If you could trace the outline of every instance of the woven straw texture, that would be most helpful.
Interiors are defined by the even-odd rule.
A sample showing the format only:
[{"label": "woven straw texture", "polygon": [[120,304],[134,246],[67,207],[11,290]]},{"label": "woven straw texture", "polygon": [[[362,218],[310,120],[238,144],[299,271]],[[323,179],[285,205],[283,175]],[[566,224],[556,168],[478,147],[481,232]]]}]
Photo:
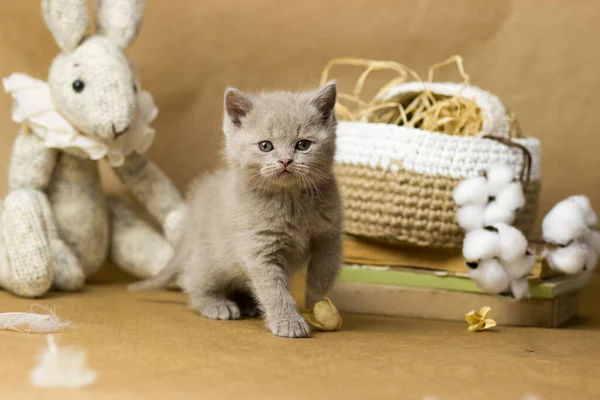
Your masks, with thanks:
[{"label": "woven straw texture", "polygon": [[[452,198],[454,187],[463,179],[479,175],[491,163],[503,162],[513,167],[516,179],[520,175],[525,159],[522,151],[490,139],[475,137],[455,136],[386,124],[340,122],[338,129],[338,151],[336,155],[336,174],[339,182],[343,204],[346,233],[384,242],[432,247],[461,248],[464,232],[456,221],[456,206]],[[518,212],[515,225],[526,234],[531,231],[537,215],[541,183],[540,178],[540,146],[538,140],[531,138],[514,138],[514,142],[518,143],[528,150],[532,158],[530,181],[526,191],[527,205]],[[505,109],[498,100],[490,94],[469,86],[469,93],[480,93],[475,98],[491,99],[482,108],[487,119],[493,121],[503,117],[508,120]],[[508,138],[508,124],[496,122],[486,124],[485,134]]]},{"label": "woven straw texture", "polygon": [[[350,234],[385,242],[440,247],[461,247],[464,232],[455,220],[456,206],[452,198],[452,192],[455,186],[460,180],[446,177],[430,176],[402,170],[393,172],[371,167],[339,164],[335,167],[343,201],[345,231]],[[527,191],[527,205],[519,212],[515,226],[525,232],[531,231],[537,214],[540,181],[531,181]]]}]

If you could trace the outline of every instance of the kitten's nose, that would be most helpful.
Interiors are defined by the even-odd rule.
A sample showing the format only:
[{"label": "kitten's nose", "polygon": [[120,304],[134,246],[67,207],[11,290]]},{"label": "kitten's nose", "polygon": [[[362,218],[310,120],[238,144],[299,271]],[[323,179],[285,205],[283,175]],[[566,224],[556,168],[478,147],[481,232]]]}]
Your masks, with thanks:
[{"label": "kitten's nose", "polygon": [[287,158],[289,159],[279,159],[278,162],[284,167],[282,168],[287,168],[292,162],[294,160]]}]

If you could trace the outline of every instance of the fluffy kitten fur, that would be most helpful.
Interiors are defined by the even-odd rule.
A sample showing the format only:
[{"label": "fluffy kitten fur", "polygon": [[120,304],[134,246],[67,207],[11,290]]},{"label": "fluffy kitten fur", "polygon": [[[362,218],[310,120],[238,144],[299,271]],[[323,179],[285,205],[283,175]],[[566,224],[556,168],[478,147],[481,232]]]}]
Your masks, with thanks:
[{"label": "fluffy kitten fur", "polygon": [[188,212],[181,240],[171,263],[154,279],[134,285],[134,289],[162,288],[178,275],[180,285],[189,296],[191,308],[205,317],[216,319],[238,319],[241,315],[255,316],[260,309],[272,334],[285,337],[307,337],[310,331],[289,291],[288,277],[298,268],[308,263],[307,287],[314,292],[322,295],[333,286],[341,261],[341,220],[340,201],[336,182],[332,171],[335,151],[336,125],[334,110],[336,99],[336,86],[332,81],[315,91],[296,93],[278,92],[247,95],[235,89],[228,89],[225,94],[224,130],[226,141],[227,167],[200,178],[191,185],[188,195]]}]

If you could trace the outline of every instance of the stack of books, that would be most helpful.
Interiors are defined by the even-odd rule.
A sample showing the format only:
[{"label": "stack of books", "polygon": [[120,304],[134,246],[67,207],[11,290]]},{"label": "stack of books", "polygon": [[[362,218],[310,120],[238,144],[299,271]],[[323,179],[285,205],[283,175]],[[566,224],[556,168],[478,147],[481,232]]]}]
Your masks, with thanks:
[{"label": "stack of books", "polygon": [[469,277],[467,268],[460,250],[450,250],[392,246],[347,236],[344,239],[344,263],[337,286],[327,295],[341,311],[449,320],[463,320],[466,313],[489,305],[492,309],[492,316],[499,324],[522,326],[557,327],[575,317],[578,311],[579,291],[589,282],[589,274],[569,277],[554,274],[541,259],[530,276],[530,298],[518,301],[488,294],[479,289]]}]

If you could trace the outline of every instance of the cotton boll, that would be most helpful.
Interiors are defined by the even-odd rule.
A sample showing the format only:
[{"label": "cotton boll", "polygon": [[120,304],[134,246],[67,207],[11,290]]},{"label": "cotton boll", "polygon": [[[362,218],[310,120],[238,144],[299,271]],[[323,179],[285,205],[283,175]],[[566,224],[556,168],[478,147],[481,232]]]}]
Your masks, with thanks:
[{"label": "cotton boll", "polygon": [[498,195],[503,188],[513,181],[515,175],[513,169],[509,166],[500,162],[499,164],[494,164],[488,167],[487,172],[487,187],[488,195],[494,197]]},{"label": "cotton boll", "polygon": [[480,289],[492,294],[498,294],[508,290],[510,280],[499,261],[493,259],[489,259],[480,262],[476,268],[470,269],[469,275],[475,282]]},{"label": "cotton boll", "polygon": [[483,228],[484,224],[484,206],[471,204],[469,204],[458,208],[456,217],[458,223],[465,231],[469,231]]},{"label": "cotton boll", "polygon": [[586,255],[587,255],[584,269],[587,271],[591,271],[594,270],[597,264],[598,260],[598,253],[593,249],[589,246],[586,246]]},{"label": "cotton boll", "polygon": [[529,295],[529,282],[525,279],[517,279],[510,282],[510,289],[512,293],[512,297],[517,300],[520,300]]},{"label": "cotton boll", "polygon": [[577,203],[567,199],[562,201],[557,204],[547,213],[542,222],[542,229],[544,241],[555,244],[566,244],[579,238],[586,230],[586,226],[583,213]]},{"label": "cotton boll", "polygon": [[469,204],[484,205],[488,203],[487,183],[485,178],[479,176],[466,179],[460,182],[455,188],[453,192],[453,199],[458,206],[461,206]]},{"label": "cotton boll", "polygon": [[595,230],[588,230],[590,229],[586,230],[583,236],[583,240],[587,245],[593,249],[596,254],[600,254],[600,232],[599,232]]},{"label": "cotton boll", "polygon": [[522,258],[526,254],[528,243],[524,235],[517,228],[504,224],[496,224],[495,226],[498,230],[500,241],[500,257],[503,261],[512,262]]},{"label": "cotton boll", "polygon": [[500,237],[498,233],[482,229],[478,229],[467,233],[463,242],[463,255],[467,261],[478,261],[497,257],[500,253]]},{"label": "cotton boll", "polygon": [[562,272],[568,275],[573,275],[582,271],[588,259],[587,247],[577,242],[575,242],[566,247],[557,249],[549,252],[547,257],[547,261],[549,265],[553,270]]},{"label": "cotton boll", "polygon": [[511,182],[498,193],[495,199],[496,203],[501,206],[508,210],[515,211],[523,207],[526,203],[526,199],[523,190],[522,183],[518,182]]},{"label": "cotton boll", "polygon": [[510,278],[515,279],[522,279],[527,277],[531,273],[535,266],[536,262],[536,256],[532,252],[529,251],[522,257],[510,262],[501,262]]},{"label": "cotton boll", "polygon": [[514,222],[515,218],[515,213],[511,210],[504,207],[497,202],[493,201],[485,208],[484,215],[484,225],[491,225],[499,223],[510,225]]},{"label": "cotton boll", "polygon": [[579,207],[583,214],[586,226],[590,228],[594,228],[597,226],[598,220],[597,216],[592,207],[589,198],[585,196],[581,195],[572,196],[567,199],[573,202]]}]

